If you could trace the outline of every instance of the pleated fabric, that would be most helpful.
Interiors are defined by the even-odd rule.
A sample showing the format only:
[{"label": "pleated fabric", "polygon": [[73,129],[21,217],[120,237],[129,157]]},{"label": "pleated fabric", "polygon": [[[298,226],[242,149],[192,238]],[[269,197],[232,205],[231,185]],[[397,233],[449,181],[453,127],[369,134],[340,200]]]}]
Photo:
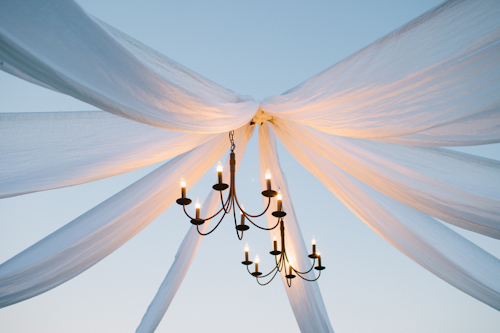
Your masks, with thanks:
[{"label": "pleated fabric", "polygon": [[[159,289],[143,317],[136,331],[138,333],[145,333],[154,332],[168,309],[187,272],[200,244],[202,237],[193,225],[189,230],[183,240],[175,256],[175,259]],[[253,133],[254,126],[247,126],[244,130],[240,131],[239,137],[235,137],[236,171],[237,171],[247,144]],[[220,193],[212,190],[207,196],[202,205],[200,213],[201,218],[205,218],[214,214],[220,204]],[[224,165],[223,172],[223,179],[229,179],[229,156]],[[200,228],[202,233],[206,233],[212,221],[208,219]]]},{"label": "pleated fabric", "polygon": [[0,198],[76,185],[125,173],[178,156],[214,138],[216,134],[199,134],[170,131],[146,125],[101,111],[83,112],[14,113],[0,113],[0,149],[2,156],[2,163],[0,163]]},{"label": "pleated fabric", "polygon": [[284,140],[299,142],[303,149],[315,151],[354,177],[396,200],[420,211],[454,225],[491,237],[500,239],[500,192],[497,187],[500,182],[500,161],[493,160],[442,148],[428,147],[419,147],[386,143],[370,140],[341,137],[324,133],[290,121],[275,119],[274,124]]},{"label": "pleated fabric", "polygon": [[307,125],[324,132],[346,137],[376,139],[387,142],[423,146],[462,146],[500,142],[500,48],[500,2],[493,0],[479,1],[448,1],[417,18],[344,60],[279,96],[272,96],[264,100],[261,107],[268,114]]},{"label": "pleated fabric", "polygon": [[[285,218],[285,240],[288,259],[292,265],[301,271],[308,271],[312,264],[308,258],[308,253],[293,207],[285,176],[282,171],[279,163],[275,137],[269,130],[269,125],[266,123],[259,128],[259,161],[262,190],[266,189],[266,180],[264,176],[268,168],[272,175],[272,185],[274,189],[280,189],[283,196],[282,204],[284,210],[287,214]],[[291,289],[287,286],[286,279],[282,272],[281,276],[291,306],[301,332],[333,332],[320,290],[317,282],[310,282],[297,278],[293,280]],[[265,213],[269,227],[276,225],[277,218],[271,215],[272,209]],[[271,240],[276,236],[279,240],[280,234],[278,228],[270,232]],[[310,280],[315,278],[314,272],[303,275]],[[276,199],[272,198],[271,207],[276,207]],[[267,199],[264,200],[267,205]]]},{"label": "pleated fabric", "polygon": [[358,180],[327,160],[317,152],[304,146],[299,142],[281,131],[277,131],[281,141],[292,155],[310,172],[314,175],[339,199],[366,224],[392,245],[413,260],[440,278],[482,302],[500,311],[500,260],[445,226],[435,219],[403,204],[387,196]]},{"label": "pleated fabric", "polygon": [[228,150],[227,134],[220,134],[215,138],[201,146],[172,160],[108,199],[22,252],[0,265],[0,307],[11,305],[38,295],[63,283],[83,272],[104,258],[132,238],[171,205],[179,195],[180,179],[184,177],[189,188]]},{"label": "pleated fabric", "polygon": [[[183,174],[190,188],[228,149],[227,132],[237,128],[239,159],[253,130],[249,123],[254,118],[260,124],[259,141],[261,175],[268,168],[273,172],[273,186],[282,190],[286,212],[286,230],[291,260],[302,270],[308,269],[307,253],[277,156],[273,130],[295,158],[374,231],[414,261],[453,286],[500,311],[500,261],[445,226],[439,220],[500,240],[500,162],[433,147],[477,145],[500,142],[500,2],[494,0],[474,1],[448,1],[280,96],[271,96],[260,103],[219,86],[84,12],[75,2],[60,0],[3,2],[0,12],[0,69],[28,81],[89,103],[104,111],[27,114],[0,114],[0,198],[76,185],[124,173],[175,157],[165,164],[0,266],[0,307],[11,305],[50,290],[88,269],[129,240],[171,205],[179,193],[179,180]],[[154,332],[185,276],[201,239],[192,228],[182,243],[171,268],[136,331]],[[317,283],[294,281],[293,288],[285,288],[299,327],[304,332],[333,332]],[[213,211],[219,199],[209,194],[202,209],[205,215]],[[268,225],[275,225],[276,219],[267,213]]]},{"label": "pleated fabric", "polygon": [[3,63],[0,69],[29,81],[71,96],[104,110],[126,118],[154,126],[173,130],[204,133],[217,133],[226,132],[242,126],[249,122],[258,109],[258,103],[250,97],[239,95],[208,80],[103,23],[89,16],[75,2],[66,0],[28,1],[3,2],[0,14],[0,59]]}]

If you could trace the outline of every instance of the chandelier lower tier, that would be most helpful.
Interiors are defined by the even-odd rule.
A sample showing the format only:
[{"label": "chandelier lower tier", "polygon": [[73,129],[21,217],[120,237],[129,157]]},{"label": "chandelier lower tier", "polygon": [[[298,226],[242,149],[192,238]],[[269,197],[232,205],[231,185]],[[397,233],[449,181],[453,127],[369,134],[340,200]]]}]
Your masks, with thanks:
[{"label": "chandelier lower tier", "polygon": [[[269,200],[266,207],[262,213],[255,215],[248,214],[239,202],[236,194],[235,179],[236,160],[234,151],[235,147],[233,136],[234,136],[234,131],[229,132],[229,139],[231,143],[230,162],[230,181],[229,185],[224,183],[222,173],[223,169],[220,161],[217,166],[218,181],[212,188],[220,193],[221,207],[214,215],[204,218],[200,217],[200,211],[201,207],[198,199],[195,205],[195,217],[192,217],[186,210],[186,206],[191,204],[192,200],[186,197],[186,184],[183,178],[181,181],[181,197],[176,202],[183,207],[184,212],[200,235],[206,236],[212,233],[221,223],[225,216],[232,212],[236,231],[238,239],[242,241],[244,232],[250,229],[250,226],[244,222],[248,221],[252,225],[262,230],[270,231],[279,227],[280,233],[280,247],[278,250],[278,242],[275,235],[273,242],[273,250],[269,252],[274,258],[275,266],[271,271],[266,274],[259,272],[259,259],[258,254],[255,259],[255,269],[252,273],[249,268],[254,262],[249,261],[249,249],[247,244],[245,248],[245,260],[241,263],[246,266],[249,274],[256,278],[257,282],[261,285],[266,285],[270,283],[279,272],[284,272],[286,280],[288,286],[291,287],[292,281],[297,276],[306,281],[316,281],[321,275],[321,271],[325,269],[321,264],[321,257],[319,252],[316,252],[316,247],[315,240],[312,241],[312,253],[307,256],[313,260],[312,266],[306,271],[299,271],[292,265],[286,251],[285,240],[285,223],[284,219],[287,213],[283,210],[281,190],[277,192],[271,188],[271,175],[268,169],[266,173],[266,189],[261,194]],[[269,209],[271,205],[271,198],[277,197],[277,203],[276,210],[271,213],[277,219],[277,223],[271,228],[262,227],[255,223],[251,218],[257,218],[265,214]],[[212,230],[205,232],[200,231],[200,226],[219,215],[222,214],[221,218]],[[309,279],[303,276],[314,269],[318,271],[318,276],[313,279]],[[240,212],[240,222],[238,225],[236,214],[236,206]],[[224,200],[223,192],[229,188],[228,199]],[[268,278],[268,282],[261,282],[260,279]]]}]

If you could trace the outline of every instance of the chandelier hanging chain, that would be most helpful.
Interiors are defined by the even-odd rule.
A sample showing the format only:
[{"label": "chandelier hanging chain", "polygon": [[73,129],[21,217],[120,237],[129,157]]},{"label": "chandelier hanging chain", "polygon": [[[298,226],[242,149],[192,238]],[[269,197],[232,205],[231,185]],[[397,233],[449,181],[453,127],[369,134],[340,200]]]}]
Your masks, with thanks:
[{"label": "chandelier hanging chain", "polygon": [[[251,273],[249,266],[254,263],[248,260],[248,244],[245,248],[245,260],[241,263],[247,266],[247,271],[256,278],[258,284],[263,286],[268,284],[274,279],[278,272],[284,271],[288,287],[291,287],[292,279],[298,276],[305,281],[316,281],[321,275],[321,270],[325,269],[321,264],[321,258],[320,254],[316,252],[315,240],[313,238],[312,253],[308,257],[314,260],[309,270],[302,272],[293,267],[287,253],[285,243],[285,233],[284,218],[287,214],[283,209],[281,191],[277,192],[271,189],[271,175],[268,169],[266,173],[266,190],[262,191],[262,195],[268,198],[268,202],[263,212],[256,215],[248,214],[239,202],[237,197],[235,176],[236,172],[236,159],[234,151],[236,147],[234,141],[234,131],[229,131],[229,140],[231,144],[230,153],[230,180],[228,185],[223,182],[222,165],[219,161],[217,166],[218,178],[218,183],[213,185],[213,189],[220,192],[220,197],[221,207],[214,215],[205,218],[201,218],[201,206],[198,200],[195,205],[196,213],[194,218],[187,212],[186,207],[193,201],[186,197],[186,184],[183,178],[181,181],[181,198],[177,199],[177,203],[183,206],[183,210],[187,217],[191,219],[191,223],[196,226],[197,232],[202,236],[207,236],[213,232],[218,228],[225,216],[232,213],[234,221],[235,229],[238,239],[242,240],[244,233],[251,227],[244,223],[247,221],[259,229],[270,231],[275,229],[280,225],[280,242],[281,250],[278,250],[278,244],[275,236],[273,243],[273,250],[269,253],[274,256],[275,266],[270,272],[264,275],[258,269],[259,260],[257,255],[255,261],[255,271]],[[277,224],[268,228],[260,226],[251,219],[263,216],[269,209],[271,205],[271,198],[277,197],[276,210],[270,214],[277,218]],[[199,226],[223,213],[220,219],[213,229],[207,232],[201,232]],[[303,276],[311,272],[313,268],[319,271],[318,276],[314,279],[309,279]],[[240,225],[237,221],[236,211],[237,207],[240,212]],[[269,281],[262,283],[258,280],[268,277],[273,274]],[[229,188],[227,199],[225,200],[222,192]]]},{"label": "chandelier hanging chain", "polygon": [[229,132],[229,138],[231,145],[231,153],[234,152],[235,147],[234,138],[234,130],[233,130]]}]

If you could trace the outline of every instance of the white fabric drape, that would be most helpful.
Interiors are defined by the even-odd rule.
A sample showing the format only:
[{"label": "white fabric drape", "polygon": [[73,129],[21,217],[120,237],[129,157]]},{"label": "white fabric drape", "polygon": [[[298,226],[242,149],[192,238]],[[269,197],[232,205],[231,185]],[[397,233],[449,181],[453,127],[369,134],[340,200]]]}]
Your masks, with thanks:
[{"label": "white fabric drape", "polygon": [[464,292],[500,311],[500,260],[490,254],[445,226],[433,218],[396,201],[354,178],[327,160],[317,152],[305,146],[287,134],[281,131],[277,131],[280,140],[295,158],[309,171],[313,174],[356,215],[388,242],[410,258],[437,276]]},{"label": "white fabric drape", "polygon": [[500,2],[496,0],[478,1],[449,1],[417,18],[390,34],[280,96],[273,96],[265,99],[261,106],[266,113],[304,124],[328,133],[348,137],[378,139],[387,142],[428,146],[450,146],[482,144],[500,142],[500,44]]},{"label": "white fabric drape", "polygon": [[258,109],[258,102],[247,96],[241,96],[210,81],[101,22],[90,17],[74,1],[60,0],[41,1],[32,0],[28,1],[10,1],[2,3],[0,14],[0,59],[3,63],[0,69],[27,80],[71,96],[111,113],[153,126],[182,131],[209,133],[228,132],[249,122]]},{"label": "white fabric drape", "polygon": [[[292,204],[291,198],[286,181],[285,177],[281,170],[278,159],[275,136],[269,131],[269,127],[267,123],[259,127],[259,158],[260,174],[264,176],[268,168],[272,175],[273,189],[281,189],[283,197],[283,206],[288,215],[285,218],[285,238],[287,254],[292,263],[298,270],[307,271],[311,265],[303,238]],[[299,278],[294,279],[290,289],[286,283],[286,278],[281,274],[282,279],[294,314],[301,332],[333,332],[323,300],[317,282],[307,282]],[[266,214],[269,227],[275,226],[277,219],[271,215],[272,208]],[[279,231],[275,229],[270,232],[272,240],[274,235],[279,239]],[[266,182],[265,178],[261,178],[261,186],[264,191],[266,188]],[[314,279],[314,273],[311,272],[303,276],[309,279]],[[276,200],[273,198],[272,207],[276,207]],[[267,204],[266,198],[264,203]]]},{"label": "white fabric drape", "polygon": [[[442,149],[410,146],[456,146],[500,142],[500,6],[497,0],[447,2],[282,95],[266,98],[257,117],[274,122],[279,138],[294,157],[370,227],[408,257],[452,285],[500,311],[500,261],[430,216],[491,237],[500,238],[500,193],[495,187],[500,181],[500,163]],[[178,181],[183,174],[190,188],[228,148],[226,133],[234,128],[241,141],[236,149],[243,149],[253,129],[247,125],[260,107],[251,97],[239,95],[204,78],[84,12],[75,2],[62,0],[14,1],[2,3],[0,14],[0,69],[36,84],[74,97],[115,115],[97,112],[22,114],[0,114],[0,198],[84,183],[130,171],[182,154],[1,265],[0,266],[0,308],[41,294],[81,273],[124,244],[165,210],[179,194]],[[277,158],[274,136],[264,122],[259,131],[260,168],[272,170],[274,187],[282,190],[286,212],[286,230],[291,260],[301,269],[307,268],[307,252]],[[191,229],[182,244],[171,268],[137,330],[142,333],[154,331],[178,289],[198,247],[200,237]],[[304,283],[296,278],[292,288],[285,288],[301,331],[333,332],[317,283]],[[203,210],[210,213],[219,199],[209,195]],[[268,224],[274,225],[276,219],[267,214]]]},{"label": "white fabric drape", "polygon": [[[138,333],[145,333],[154,332],[170,305],[185,276],[196,253],[202,238],[198,233],[195,227],[191,227],[187,233],[178,250],[173,263],[152,302],[145,313],[139,326],[136,331]],[[247,126],[245,130],[241,131],[239,137],[235,137],[236,171],[237,171],[248,141],[251,137],[253,133],[254,127]],[[210,191],[205,200],[201,208],[201,217],[213,216],[220,202],[220,197],[219,192]],[[223,171],[223,179],[229,179],[229,156],[225,163]],[[200,228],[203,233],[206,233],[211,221],[209,220],[204,223]]]},{"label": "white fabric drape", "polygon": [[81,273],[117,249],[145,227],[171,205],[180,194],[179,180],[184,177],[189,188],[229,149],[226,133],[220,135],[201,146],[170,161],[53,233],[27,249],[0,265],[0,307],[4,307],[30,298],[51,289]]},{"label": "white fabric drape", "polygon": [[411,207],[451,224],[492,237],[500,239],[500,192],[497,187],[500,182],[500,162],[441,148],[427,147],[418,147],[392,144],[370,140],[341,137],[328,134],[288,121],[275,118],[274,123],[277,130],[285,136],[299,142],[304,149],[312,149],[353,176],[383,193]]},{"label": "white fabric drape", "polygon": [[201,134],[174,132],[138,123],[104,112],[65,112],[0,114],[0,151],[3,159],[0,165],[0,198],[80,184],[124,173],[169,159],[192,149],[214,138],[216,134]]}]

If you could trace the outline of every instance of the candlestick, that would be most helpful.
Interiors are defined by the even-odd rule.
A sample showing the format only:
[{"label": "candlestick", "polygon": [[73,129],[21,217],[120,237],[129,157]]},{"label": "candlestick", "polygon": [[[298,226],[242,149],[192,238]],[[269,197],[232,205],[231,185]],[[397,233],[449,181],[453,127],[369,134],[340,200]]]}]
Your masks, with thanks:
[{"label": "candlestick", "polygon": [[316,253],[316,241],[313,235],[312,242],[312,254],[315,255]]},{"label": "candlestick", "polygon": [[319,252],[317,253],[318,263],[317,267],[321,267],[321,257]]},{"label": "candlestick", "polygon": [[277,197],[277,211],[281,211],[282,207],[282,194],[280,190],[279,191]]},{"label": "candlestick", "polygon": [[259,259],[258,255],[256,255],[255,260],[255,273],[259,273],[258,266],[259,263]]},{"label": "candlestick", "polygon": [[243,211],[240,211],[240,225],[244,225],[245,223],[245,216],[243,212],[244,211],[244,207],[245,206],[241,205],[241,210]]},{"label": "candlestick", "polygon": [[270,191],[271,189],[271,174],[268,168],[265,175],[266,180],[267,190]]},{"label": "candlestick", "polygon": [[218,179],[218,184],[222,184],[223,181],[222,176],[223,167],[220,161],[219,161],[217,165]]},{"label": "candlestick", "polygon": [[245,249],[245,261],[249,262],[248,261],[248,253],[249,249],[248,244],[246,244]]},{"label": "candlestick", "polygon": [[181,198],[185,198],[186,196],[186,183],[184,179],[185,178],[182,178],[180,183],[181,187]]},{"label": "candlestick", "polygon": [[200,219],[200,210],[201,206],[199,201],[198,198],[195,205],[196,211],[196,219]]},{"label": "candlestick", "polygon": [[277,250],[277,240],[275,235],[274,237],[274,242],[273,240],[274,249],[275,253]]}]

